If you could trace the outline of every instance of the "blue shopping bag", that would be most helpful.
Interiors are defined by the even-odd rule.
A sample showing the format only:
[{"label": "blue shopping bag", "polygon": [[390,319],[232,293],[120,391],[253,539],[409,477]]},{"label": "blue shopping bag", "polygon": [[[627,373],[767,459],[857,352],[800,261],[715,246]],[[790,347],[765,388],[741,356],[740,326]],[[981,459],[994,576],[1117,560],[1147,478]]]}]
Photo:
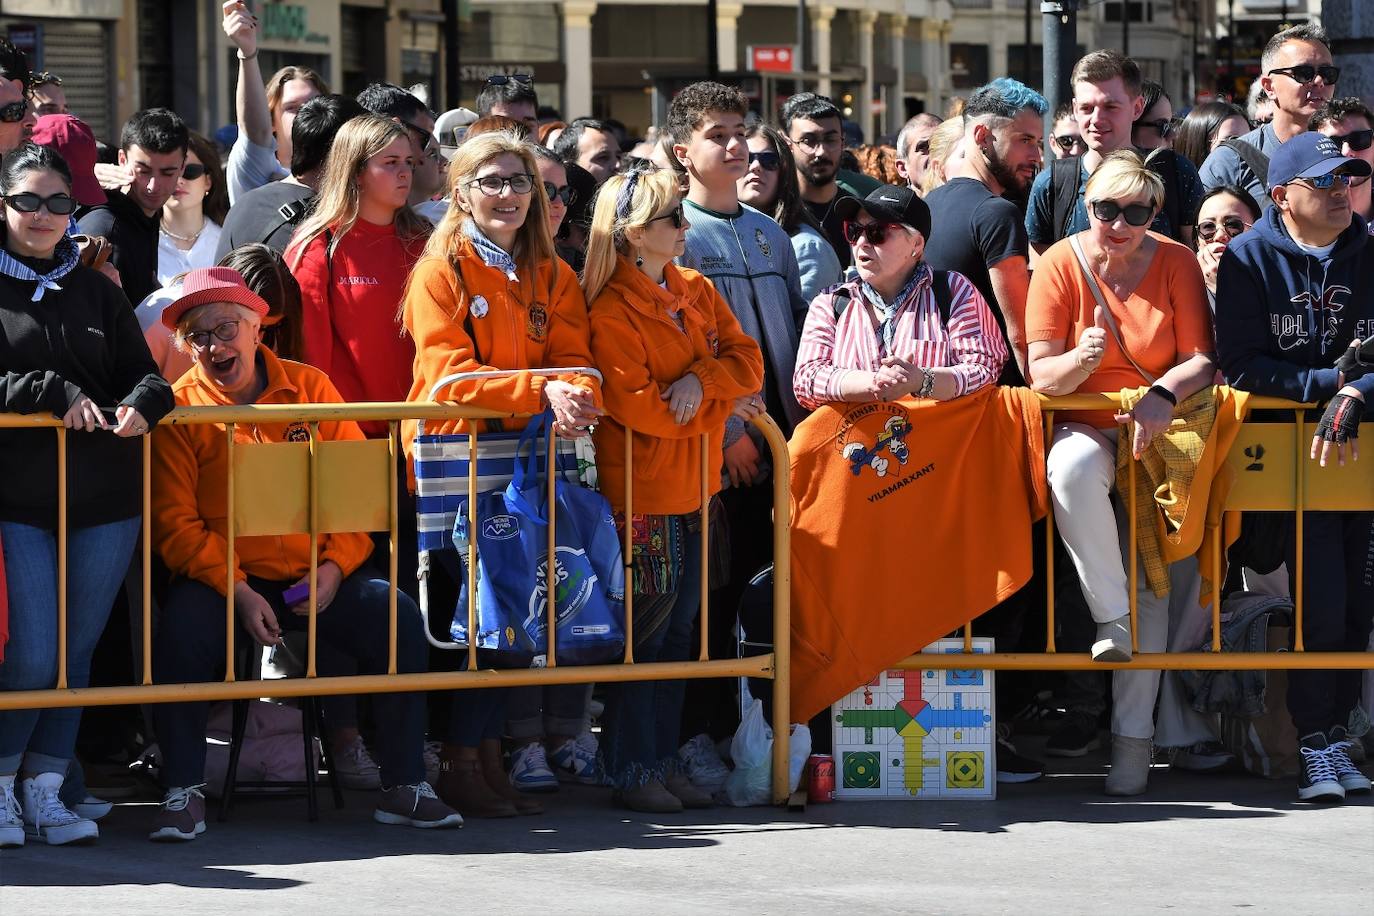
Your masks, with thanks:
[{"label": "blue shopping bag", "polygon": [[[547,615],[547,479],[544,469],[553,418],[547,411],[532,419],[521,436],[512,480],[504,490],[479,495],[477,503],[477,648],[494,653],[494,663],[507,667],[541,666],[548,650]],[[558,664],[576,665],[611,663],[624,657],[624,572],[621,547],[609,504],[599,493],[560,478],[555,481],[556,520],[555,533],[556,644]],[[453,527],[453,542],[465,567],[450,635],[458,642],[466,643],[468,618],[467,545],[469,541],[467,499],[463,499]]]}]

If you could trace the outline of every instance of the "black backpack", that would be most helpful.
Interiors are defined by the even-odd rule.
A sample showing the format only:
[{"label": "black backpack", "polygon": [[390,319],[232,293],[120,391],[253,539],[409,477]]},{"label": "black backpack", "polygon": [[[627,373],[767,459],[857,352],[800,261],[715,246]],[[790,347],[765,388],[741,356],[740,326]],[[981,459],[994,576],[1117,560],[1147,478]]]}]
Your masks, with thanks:
[{"label": "black backpack", "polygon": [[[1051,197],[1053,216],[1054,241],[1058,241],[1067,236],[1067,229],[1075,206],[1082,193],[1082,174],[1081,157],[1074,156],[1055,160],[1052,164]],[[1163,210],[1173,232],[1178,233],[1184,223],[1182,210],[1182,191],[1177,159],[1177,154],[1169,150],[1162,150],[1145,164],[1160,177],[1166,190]]]},{"label": "black backpack", "polygon": [[1221,145],[1235,152],[1254,175],[1267,193],[1269,189],[1268,177],[1269,157],[1255,146],[1238,138],[1231,138],[1223,141]]},{"label": "black backpack", "polygon": [[[932,269],[932,288],[942,324],[948,324],[952,309],[952,293],[950,285],[948,271]],[[847,287],[839,286],[833,290],[832,308],[837,321],[851,302],[852,296]]]}]

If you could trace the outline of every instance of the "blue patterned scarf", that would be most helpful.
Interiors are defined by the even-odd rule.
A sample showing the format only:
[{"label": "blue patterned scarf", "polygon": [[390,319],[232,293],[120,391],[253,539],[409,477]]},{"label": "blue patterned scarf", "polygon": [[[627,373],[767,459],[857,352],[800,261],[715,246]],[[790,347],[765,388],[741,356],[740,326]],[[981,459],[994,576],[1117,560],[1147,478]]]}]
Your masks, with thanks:
[{"label": "blue patterned scarf", "polygon": [[902,305],[913,297],[922,279],[930,275],[930,268],[923,260],[890,304],[883,299],[880,293],[866,282],[860,281],[861,288],[869,302],[873,304],[879,319],[879,327],[878,331],[883,355],[891,355],[897,322],[896,317]]},{"label": "blue patterned scarf", "polygon": [[506,274],[509,280],[518,282],[517,267],[513,258],[510,254],[488,239],[476,225],[471,218],[464,222],[462,227],[464,232],[486,264],[501,270]]},{"label": "blue patterned scarf", "polygon": [[46,274],[39,274],[0,248],[0,274],[22,281],[37,283],[31,301],[35,302],[41,301],[47,290],[61,291],[62,287],[55,282],[70,273],[79,264],[79,252],[76,244],[68,234],[57,243],[54,253],[58,261],[57,266]]}]

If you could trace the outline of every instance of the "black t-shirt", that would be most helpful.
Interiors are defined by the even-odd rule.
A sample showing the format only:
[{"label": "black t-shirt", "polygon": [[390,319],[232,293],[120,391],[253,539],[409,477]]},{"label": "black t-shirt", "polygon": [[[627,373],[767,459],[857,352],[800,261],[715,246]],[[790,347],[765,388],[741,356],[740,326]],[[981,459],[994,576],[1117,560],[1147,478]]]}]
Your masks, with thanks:
[{"label": "black t-shirt", "polygon": [[119,191],[106,191],[107,203],[83,210],[78,215],[78,224],[83,234],[106,237],[113,245],[110,261],[118,271],[123,291],[130,302],[138,303],[159,286],[156,277],[161,211],[149,216],[130,198]]},{"label": "black t-shirt", "polygon": [[253,190],[240,197],[230,210],[223,225],[215,256],[217,263],[231,250],[247,243],[262,242],[279,254],[284,254],[300,218],[289,222],[280,211],[282,207],[299,201],[308,203],[314,194],[309,188],[288,181],[275,181]]},{"label": "black t-shirt", "polygon": [[852,254],[850,246],[844,236],[843,222],[834,212],[835,205],[841,198],[854,196],[837,187],[838,193],[829,203],[819,203],[803,201],[806,207],[821,228],[823,233],[837,254],[842,269],[846,269],[852,264]]},{"label": "black t-shirt", "polygon": [[[932,214],[940,214],[926,243],[925,260],[935,269],[956,271],[969,279],[986,299],[1006,339],[1006,322],[992,287],[989,268],[1011,256],[1028,256],[1028,241],[1023,212],[1013,203],[994,194],[980,181],[970,178],[953,178],[930,193],[925,200]],[[998,383],[1009,385],[1025,385],[1014,358],[1008,358]]]}]

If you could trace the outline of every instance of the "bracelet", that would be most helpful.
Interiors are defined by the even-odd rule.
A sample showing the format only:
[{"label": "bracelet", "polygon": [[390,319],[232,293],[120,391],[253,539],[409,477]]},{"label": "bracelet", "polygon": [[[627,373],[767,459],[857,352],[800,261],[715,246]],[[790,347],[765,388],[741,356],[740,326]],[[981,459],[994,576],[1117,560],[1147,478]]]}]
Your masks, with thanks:
[{"label": "bracelet", "polygon": [[930,398],[932,394],[935,382],[935,377],[933,372],[923,367],[919,367],[923,375],[923,382],[916,396],[922,398]]},{"label": "bracelet", "polygon": [[237,58],[241,61],[246,61],[255,59],[258,55],[258,51],[256,48],[251,55],[244,55],[240,48],[237,52]]},{"label": "bracelet", "polygon": [[1148,389],[1148,393],[1153,393],[1167,401],[1173,406],[1177,406],[1177,398],[1174,393],[1161,385],[1155,384]]}]

